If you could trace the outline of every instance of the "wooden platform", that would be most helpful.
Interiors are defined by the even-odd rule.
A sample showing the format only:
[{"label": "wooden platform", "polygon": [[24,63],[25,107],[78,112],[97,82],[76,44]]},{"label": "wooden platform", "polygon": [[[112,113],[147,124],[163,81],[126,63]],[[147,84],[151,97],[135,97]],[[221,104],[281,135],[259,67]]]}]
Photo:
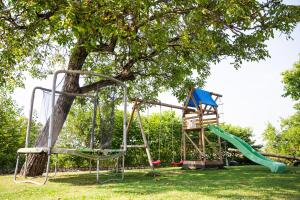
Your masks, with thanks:
[{"label": "wooden platform", "polygon": [[208,160],[204,162],[204,161],[199,160],[196,160],[192,161],[184,161],[182,167],[184,169],[197,169],[214,168],[223,168],[224,165],[223,161],[217,160]]}]

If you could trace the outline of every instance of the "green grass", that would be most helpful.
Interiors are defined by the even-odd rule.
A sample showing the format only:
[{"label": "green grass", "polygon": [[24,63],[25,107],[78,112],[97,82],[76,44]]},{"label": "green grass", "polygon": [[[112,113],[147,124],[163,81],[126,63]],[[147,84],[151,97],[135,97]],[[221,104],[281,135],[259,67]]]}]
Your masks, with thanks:
[{"label": "green grass", "polygon": [[125,172],[125,180],[103,184],[95,184],[95,174],[89,174],[85,172],[75,173],[59,173],[44,186],[40,186],[29,184],[14,184],[12,175],[0,176],[0,199],[40,199],[110,199],[170,199],[174,200],[211,199],[300,199],[300,168],[292,167],[288,168],[287,172],[283,174],[276,174],[272,173],[266,168],[259,166],[241,166],[237,167],[229,167],[223,170],[181,170],[178,168],[168,168],[158,169],[160,176],[152,177],[146,175],[149,170],[130,170]]}]

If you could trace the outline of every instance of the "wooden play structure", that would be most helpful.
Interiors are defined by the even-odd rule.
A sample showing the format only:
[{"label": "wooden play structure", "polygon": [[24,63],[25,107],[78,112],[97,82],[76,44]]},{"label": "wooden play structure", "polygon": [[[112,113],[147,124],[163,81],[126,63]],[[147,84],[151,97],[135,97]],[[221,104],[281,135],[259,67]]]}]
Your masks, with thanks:
[{"label": "wooden play structure", "polygon": [[142,104],[149,104],[163,106],[183,110],[182,119],[181,156],[181,161],[176,163],[176,166],[181,166],[186,169],[220,168],[224,166],[222,154],[221,138],[235,146],[242,154],[250,160],[258,164],[265,166],[275,173],[281,173],[285,171],[286,167],[284,163],[274,161],[265,157],[250,146],[250,145],[240,138],[227,132],[220,127],[219,126],[219,114],[217,100],[221,98],[222,95],[206,91],[199,88],[191,88],[183,106],[177,106],[156,101],[152,101],[136,99],[134,100],[134,104],[130,119],[126,132],[127,134],[135,112],[138,114],[138,120],[144,144],[140,145],[133,145],[128,147],[141,147],[145,148],[151,168],[161,163],[160,159],[155,161],[152,161],[150,150],[147,139],[145,135],[140,114],[139,109]]},{"label": "wooden play structure", "polygon": [[[127,148],[145,148],[149,164],[151,168],[161,163],[160,159],[153,161],[151,155],[149,146],[142,123],[140,111],[140,107],[144,104],[157,105],[174,109],[179,109],[183,111],[182,122],[182,129],[181,146],[182,160],[179,162],[172,161],[172,166],[182,166],[189,169],[193,168],[200,169],[198,168],[217,167],[223,167],[223,162],[221,145],[221,141],[220,137],[217,137],[217,141],[210,141],[206,135],[206,126],[212,124],[219,125],[219,119],[218,106],[216,102],[222,95],[206,91],[199,88],[191,88],[183,106],[173,105],[152,100],[133,99],[134,103],[127,128],[127,135],[135,113],[137,113],[137,119],[143,140],[143,144],[128,144]],[[208,158],[206,150],[209,145],[212,150],[212,152]],[[187,159],[193,157],[188,155],[190,154],[194,154],[197,152],[192,159]],[[213,143],[218,145],[212,147]]]},{"label": "wooden play structure", "polygon": [[[219,136],[217,137],[216,146],[212,146],[212,141],[210,141],[206,135],[207,130],[206,126],[212,124],[219,125],[219,117],[217,101],[222,95],[211,92],[206,91],[199,88],[192,88],[185,102],[183,113],[182,136],[182,141],[183,160],[184,158],[183,167],[186,168],[200,168],[219,167],[223,167],[223,160],[222,155],[221,140]],[[187,159],[188,150],[187,145],[188,141],[196,150],[198,155],[195,159],[191,160]],[[207,149],[209,145],[212,150],[210,158],[208,158],[206,149]],[[196,139],[197,143],[191,138],[192,134]],[[187,108],[195,108],[193,109],[185,109]]]}]

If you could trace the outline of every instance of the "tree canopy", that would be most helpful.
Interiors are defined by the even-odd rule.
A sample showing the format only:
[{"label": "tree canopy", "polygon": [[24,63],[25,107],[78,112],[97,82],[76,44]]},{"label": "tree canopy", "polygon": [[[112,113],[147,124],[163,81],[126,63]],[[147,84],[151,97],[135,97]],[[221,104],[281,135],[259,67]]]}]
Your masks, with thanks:
[{"label": "tree canopy", "polygon": [[[87,0],[81,1],[53,0],[45,1],[41,0],[29,1],[24,0],[16,1],[0,1],[0,50],[0,84],[11,88],[22,85],[22,81],[27,71],[34,77],[42,77],[54,68],[64,66],[68,62],[67,69],[78,69],[91,70],[116,77],[121,80],[131,82],[130,87],[138,96],[157,95],[160,89],[172,89],[174,94],[178,97],[183,98],[188,87],[192,85],[202,86],[209,73],[209,64],[217,62],[227,56],[231,57],[235,67],[239,67],[243,60],[254,61],[267,57],[268,53],[264,42],[274,35],[274,31],[279,31],[289,36],[299,18],[299,7],[285,5],[279,0],[271,0],[264,2],[253,0],[244,1],[230,0],[213,1],[207,0],[177,1],[153,1],[145,0],[131,1],[123,0],[113,1]],[[94,84],[89,87],[81,88],[81,92],[87,92],[93,89],[98,84]],[[192,77],[195,71],[198,75]]]}]

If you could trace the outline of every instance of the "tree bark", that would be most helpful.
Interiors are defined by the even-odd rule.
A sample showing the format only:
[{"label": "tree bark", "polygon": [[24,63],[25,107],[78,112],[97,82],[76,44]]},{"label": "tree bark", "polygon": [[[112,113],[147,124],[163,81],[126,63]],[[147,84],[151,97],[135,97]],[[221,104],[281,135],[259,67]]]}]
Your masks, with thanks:
[{"label": "tree bark", "polygon": [[[64,95],[60,95],[56,103],[53,111],[55,116],[54,127],[52,138],[52,146],[54,145],[57,139],[65,121],[69,112],[75,97],[68,96]],[[31,176],[37,176],[42,175],[45,169],[46,164],[47,160],[47,154],[43,153],[44,154],[29,154],[27,158],[27,167],[25,172],[25,166],[22,167],[21,172],[22,175]],[[74,48],[72,52],[68,66],[68,70],[81,70],[85,60],[88,55],[88,53],[82,44],[84,43],[80,40],[79,40]],[[68,92],[79,92],[79,75],[66,75],[63,85],[62,90]],[[47,141],[49,130],[49,123],[50,119],[48,119],[46,124],[39,135],[35,145],[38,147],[47,147],[48,139]]]}]

